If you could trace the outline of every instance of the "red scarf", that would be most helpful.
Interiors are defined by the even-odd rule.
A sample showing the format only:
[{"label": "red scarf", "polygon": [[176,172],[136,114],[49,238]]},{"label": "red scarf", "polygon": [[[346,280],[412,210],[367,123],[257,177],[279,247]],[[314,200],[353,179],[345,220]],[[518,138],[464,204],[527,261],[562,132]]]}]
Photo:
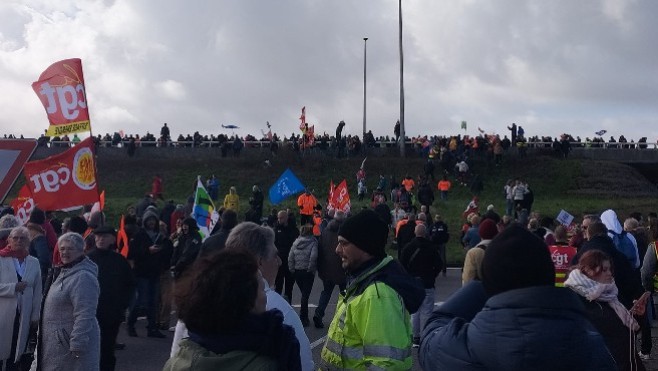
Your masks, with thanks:
[{"label": "red scarf", "polygon": [[6,247],[0,250],[0,257],[9,257],[16,258],[20,260],[22,260],[26,258],[29,254],[29,252],[25,250],[13,250],[12,251],[11,246],[6,246]]}]

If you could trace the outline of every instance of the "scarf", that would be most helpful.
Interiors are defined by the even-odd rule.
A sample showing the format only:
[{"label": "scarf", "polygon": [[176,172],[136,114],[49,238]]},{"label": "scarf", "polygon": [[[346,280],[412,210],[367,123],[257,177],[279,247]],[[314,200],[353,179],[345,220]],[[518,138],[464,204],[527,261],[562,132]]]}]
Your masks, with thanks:
[{"label": "scarf", "polygon": [[283,324],[283,314],[278,310],[270,310],[260,314],[248,314],[237,329],[224,333],[206,334],[196,333],[190,330],[189,335],[190,340],[215,353],[222,354],[237,350],[251,351],[276,359],[280,370],[301,371],[300,347],[293,328]]},{"label": "scarf", "polygon": [[29,254],[29,252],[23,249],[24,250],[12,250],[11,246],[7,245],[7,246],[0,250],[0,257],[9,257],[18,259],[21,261],[25,259]]},{"label": "scarf", "polygon": [[618,300],[618,289],[615,283],[605,284],[595,281],[585,275],[578,269],[574,269],[569,275],[568,279],[564,283],[564,285],[584,297],[589,301],[594,301],[605,302],[614,310],[625,326],[635,331],[639,330],[639,325],[632,315]]}]

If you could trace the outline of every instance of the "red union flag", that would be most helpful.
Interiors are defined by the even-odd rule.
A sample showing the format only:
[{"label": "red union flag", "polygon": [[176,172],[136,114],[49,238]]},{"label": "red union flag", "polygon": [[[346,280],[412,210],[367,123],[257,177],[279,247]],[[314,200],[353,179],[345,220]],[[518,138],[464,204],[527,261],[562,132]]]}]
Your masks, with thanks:
[{"label": "red union flag", "polygon": [[300,119],[301,121],[300,126],[300,130],[304,131],[305,130],[306,118],[305,111],[305,107],[306,106],[302,107]]},{"label": "red union flag", "polygon": [[349,213],[351,206],[350,198],[346,182],[344,179],[339,185],[335,187],[331,195],[330,204],[337,210],[344,211],[342,212]]},{"label": "red union flag", "polygon": [[50,125],[47,131],[48,136],[59,136],[79,132],[90,131],[90,124],[86,98],[81,60],[76,58],[59,61],[48,67],[40,76],[38,81],[32,84],[33,89],[41,101],[47,113]]},{"label": "red union flag", "polygon": [[19,192],[17,198],[13,200],[10,204],[15,211],[15,215],[19,221],[20,225],[24,225],[29,221],[29,216],[33,210],[35,205],[31,194],[29,189],[27,185],[23,185]]},{"label": "red union flag", "polygon": [[45,159],[26,163],[24,173],[27,180],[27,185],[31,192],[35,205],[46,211],[58,210],[90,204],[97,202],[99,198],[94,159],[94,150],[92,138],[87,138],[74,147],[60,154]]}]

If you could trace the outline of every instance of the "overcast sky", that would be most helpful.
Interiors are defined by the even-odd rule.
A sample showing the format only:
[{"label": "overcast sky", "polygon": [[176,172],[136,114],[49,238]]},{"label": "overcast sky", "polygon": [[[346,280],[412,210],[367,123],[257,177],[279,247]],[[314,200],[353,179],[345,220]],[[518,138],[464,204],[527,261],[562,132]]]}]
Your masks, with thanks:
[{"label": "overcast sky", "polygon": [[[346,122],[344,133],[361,134],[363,121],[364,37],[367,37],[367,126],[376,136],[393,134],[393,127],[399,115],[398,1],[390,0],[4,0],[0,1],[0,132],[38,137],[48,125],[45,111],[31,86],[43,70],[56,61],[69,58],[82,58],[93,134],[120,131],[128,133],[157,133],[166,121],[175,137],[180,133],[232,134],[220,125],[239,125],[235,133],[260,135],[268,120],[279,135],[297,134],[301,107],[306,106],[307,122],[316,125],[316,131],[333,134],[340,119]],[[584,138],[603,128],[616,138],[623,133],[629,140],[648,135],[650,143],[658,140],[658,21],[658,2],[650,0],[506,0],[486,1],[404,0],[403,5],[403,30],[406,134],[462,134],[460,121],[468,121],[468,134],[476,135],[478,126],[488,133],[510,134],[506,127],[513,122],[524,127],[527,135],[558,135],[564,132]]]}]

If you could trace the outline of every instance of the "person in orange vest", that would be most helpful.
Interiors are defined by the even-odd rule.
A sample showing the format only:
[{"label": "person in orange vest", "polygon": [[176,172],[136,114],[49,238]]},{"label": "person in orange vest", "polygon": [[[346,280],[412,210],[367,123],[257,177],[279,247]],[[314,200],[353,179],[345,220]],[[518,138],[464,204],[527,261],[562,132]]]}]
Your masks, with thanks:
[{"label": "person in orange vest", "polygon": [[440,192],[440,197],[442,201],[447,201],[448,197],[448,193],[451,187],[451,182],[448,180],[447,175],[444,175],[442,179],[438,182],[437,187]]},{"label": "person in orange vest", "polygon": [[415,184],[414,180],[413,179],[410,175],[407,174],[405,178],[403,179],[401,183],[405,188],[407,192],[411,192],[414,190]]},{"label": "person in orange vest", "polygon": [[564,287],[564,283],[568,271],[571,264],[570,263],[573,258],[577,253],[577,249],[573,246],[569,246],[567,238],[567,230],[563,225],[559,225],[555,229],[554,233],[556,241],[554,245],[549,246],[549,249],[555,270],[555,286],[560,287]]},{"label": "person in orange vest", "polygon": [[298,197],[297,204],[300,210],[300,225],[309,224],[313,224],[313,212],[314,208],[318,205],[318,201],[309,189],[305,189],[304,193]]},{"label": "person in orange vest", "polygon": [[313,221],[313,225],[312,232],[315,237],[319,239],[319,238],[321,234],[322,212],[322,207],[321,205],[317,205],[314,207],[312,219]]}]

